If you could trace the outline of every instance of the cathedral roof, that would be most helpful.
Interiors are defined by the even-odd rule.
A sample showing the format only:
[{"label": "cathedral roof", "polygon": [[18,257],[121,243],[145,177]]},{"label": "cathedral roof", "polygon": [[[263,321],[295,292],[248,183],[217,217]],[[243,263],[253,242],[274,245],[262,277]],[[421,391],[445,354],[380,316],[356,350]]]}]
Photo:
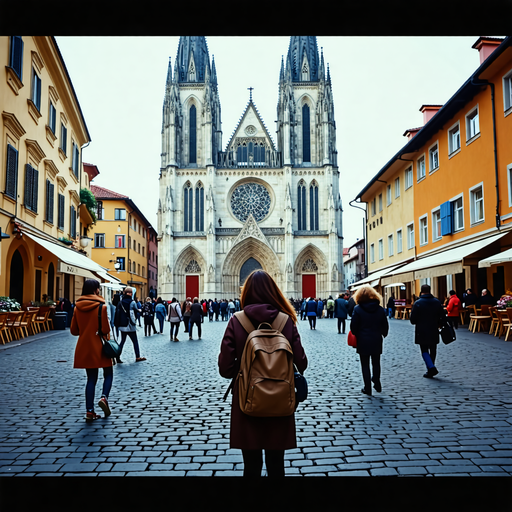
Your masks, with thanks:
[{"label": "cathedral roof", "polygon": [[309,79],[305,81],[319,81],[319,66],[320,62],[316,36],[291,36],[290,41],[287,58],[287,64],[290,68],[292,81],[297,82],[303,81],[301,71],[305,61],[309,67]]},{"label": "cathedral roof", "polygon": [[207,44],[205,36],[180,36],[178,50],[176,60],[176,69],[179,75],[174,79],[179,83],[191,83],[189,82],[201,83],[205,83],[205,71],[207,67],[210,73],[210,64]]}]

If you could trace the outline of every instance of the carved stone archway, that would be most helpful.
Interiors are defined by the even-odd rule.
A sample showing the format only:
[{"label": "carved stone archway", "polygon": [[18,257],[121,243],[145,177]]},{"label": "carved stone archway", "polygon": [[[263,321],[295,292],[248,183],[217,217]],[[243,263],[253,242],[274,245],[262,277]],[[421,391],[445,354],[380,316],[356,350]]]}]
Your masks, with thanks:
[{"label": "carved stone archway", "polygon": [[302,278],[303,274],[311,274],[315,275],[316,283],[316,295],[322,298],[326,298],[329,288],[328,278],[329,276],[327,259],[324,253],[314,245],[310,244],[303,248],[296,258],[294,267],[295,287],[298,297],[303,297],[302,284]]},{"label": "carved stone archway", "polygon": [[173,295],[180,301],[185,300],[186,286],[186,275],[199,275],[199,298],[204,298],[204,273],[208,270],[205,259],[197,249],[189,245],[179,254],[174,268],[171,272],[173,281],[173,287],[172,285]]}]

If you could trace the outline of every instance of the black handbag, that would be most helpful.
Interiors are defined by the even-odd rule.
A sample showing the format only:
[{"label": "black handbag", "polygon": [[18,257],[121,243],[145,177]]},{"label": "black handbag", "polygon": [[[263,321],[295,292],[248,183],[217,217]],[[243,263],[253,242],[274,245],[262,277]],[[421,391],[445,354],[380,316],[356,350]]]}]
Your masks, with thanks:
[{"label": "black handbag", "polygon": [[295,365],[294,366],[295,370],[294,375],[294,379],[296,395],[295,394],[296,402],[302,402],[306,400],[308,395],[308,386],[306,378],[298,371]]},{"label": "black handbag", "polygon": [[112,339],[106,339],[102,333],[102,319],[101,315],[102,309],[102,304],[100,304],[98,310],[98,330],[97,334],[99,335],[103,345],[103,349],[102,350],[104,355],[110,358],[119,358],[121,353],[121,349],[116,340]]},{"label": "black handbag", "polygon": [[446,322],[440,330],[441,339],[446,346],[456,340],[456,335],[452,325],[447,322]]}]

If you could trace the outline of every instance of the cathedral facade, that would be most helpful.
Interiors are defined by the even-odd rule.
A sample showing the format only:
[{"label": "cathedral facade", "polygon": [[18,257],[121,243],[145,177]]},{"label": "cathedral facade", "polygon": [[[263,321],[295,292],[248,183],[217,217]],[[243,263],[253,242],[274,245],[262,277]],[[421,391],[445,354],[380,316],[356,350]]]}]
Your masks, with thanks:
[{"label": "cathedral facade", "polygon": [[252,99],[252,93],[239,122],[226,146],[222,148],[221,111],[215,62],[210,60],[205,36],[181,36],[174,67],[169,63],[163,107],[162,146],[158,207],[159,295],[164,299],[194,297],[209,299],[238,297],[245,278],[255,268],[262,268],[271,274],[285,295],[289,298],[334,296],[344,288],[343,265],[342,207],[339,186],[333,101],[330,75],[314,36],[291,36],[286,59],[282,61],[279,79],[276,144],[270,135]]}]

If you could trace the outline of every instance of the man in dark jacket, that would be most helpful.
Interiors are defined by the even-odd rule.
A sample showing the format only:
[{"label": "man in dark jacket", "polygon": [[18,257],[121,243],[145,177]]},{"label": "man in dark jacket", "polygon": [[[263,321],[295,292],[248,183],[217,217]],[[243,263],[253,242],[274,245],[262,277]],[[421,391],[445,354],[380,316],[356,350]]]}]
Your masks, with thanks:
[{"label": "man in dark jacket", "polygon": [[446,315],[441,302],[432,295],[430,286],[425,284],[421,288],[420,298],[414,302],[410,316],[410,320],[411,324],[415,325],[415,343],[420,345],[421,353],[427,368],[427,372],[423,376],[430,379],[439,373],[435,365],[436,352],[439,341],[439,329],[446,321]]},{"label": "man in dark jacket", "polygon": [[[348,312],[347,309],[348,305],[348,301],[346,300],[344,295],[340,294],[338,298],[334,302],[334,317],[338,319],[338,334],[345,334],[345,328],[346,320]],[[341,326],[343,326],[343,332],[341,332]]]},{"label": "man in dark jacket", "polygon": [[351,297],[347,292],[346,298],[348,302],[347,309],[348,314],[352,317],[353,312],[355,305],[356,305],[353,297]]},{"label": "man in dark jacket", "polygon": [[497,303],[493,296],[489,293],[487,289],[483,289],[482,292],[480,299],[480,305],[488,305],[493,306]]}]

